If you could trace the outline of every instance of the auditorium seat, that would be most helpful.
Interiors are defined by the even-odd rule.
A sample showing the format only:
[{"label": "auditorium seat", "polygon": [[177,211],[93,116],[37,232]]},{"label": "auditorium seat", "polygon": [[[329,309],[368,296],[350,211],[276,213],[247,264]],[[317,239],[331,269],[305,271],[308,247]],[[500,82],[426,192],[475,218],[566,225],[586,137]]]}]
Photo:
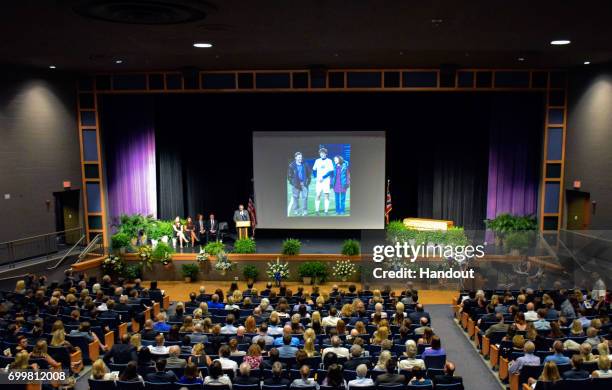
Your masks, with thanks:
[{"label": "auditorium seat", "polygon": [[122,381],[118,380],[115,382],[118,390],[143,390],[144,388],[144,383],[143,383],[139,381]]},{"label": "auditorium seat", "polygon": [[424,359],[425,367],[430,368],[443,368],[446,362],[446,355],[437,355],[433,356],[425,356]]},{"label": "auditorium seat", "polygon": [[406,386],[406,390],[433,390],[433,385],[429,384],[409,384]]},{"label": "auditorium seat", "polygon": [[145,389],[148,390],[175,390],[176,388],[175,384],[167,382],[168,383],[161,383],[145,382]]},{"label": "auditorium seat", "polygon": [[436,390],[464,390],[463,384],[461,383],[455,383],[453,384],[436,384],[435,387]]},{"label": "auditorium seat", "polygon": [[236,390],[258,390],[260,389],[260,385],[258,384],[233,384],[233,389]]},{"label": "auditorium seat", "polygon": [[266,384],[262,385],[261,390],[284,390],[288,389],[288,386],[282,385],[264,385]]},{"label": "auditorium seat", "polygon": [[586,389],[590,388],[592,384],[592,380],[589,378],[585,378],[587,379],[563,379],[561,385],[561,390],[567,390]]},{"label": "auditorium seat", "polygon": [[88,381],[89,386],[90,390],[115,390],[115,385],[114,381],[110,380],[97,380],[89,378]]}]

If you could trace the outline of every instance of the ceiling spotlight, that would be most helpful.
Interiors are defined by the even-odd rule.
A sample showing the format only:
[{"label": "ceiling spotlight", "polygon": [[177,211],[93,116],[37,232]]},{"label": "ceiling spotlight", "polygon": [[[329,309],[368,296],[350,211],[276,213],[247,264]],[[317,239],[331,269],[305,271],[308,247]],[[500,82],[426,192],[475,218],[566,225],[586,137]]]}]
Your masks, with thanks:
[{"label": "ceiling spotlight", "polygon": [[585,65],[589,65],[590,63],[590,61],[584,61],[583,65],[584,64]]},{"label": "ceiling spotlight", "polygon": [[198,43],[194,43],[193,46],[197,48],[211,48],[213,45],[210,43],[200,42]]},{"label": "ceiling spotlight", "polygon": [[50,64],[49,69],[56,69],[56,66],[55,65],[51,65]]},{"label": "ceiling spotlight", "polygon": [[116,62],[114,63],[118,64],[122,64],[123,62],[123,60],[119,59],[114,61]]},{"label": "ceiling spotlight", "polygon": [[516,59],[520,62],[526,61],[525,60],[525,58],[523,57],[519,57]]},{"label": "ceiling spotlight", "polygon": [[567,45],[571,43],[571,41],[569,40],[554,40],[549,43],[552,45]]}]

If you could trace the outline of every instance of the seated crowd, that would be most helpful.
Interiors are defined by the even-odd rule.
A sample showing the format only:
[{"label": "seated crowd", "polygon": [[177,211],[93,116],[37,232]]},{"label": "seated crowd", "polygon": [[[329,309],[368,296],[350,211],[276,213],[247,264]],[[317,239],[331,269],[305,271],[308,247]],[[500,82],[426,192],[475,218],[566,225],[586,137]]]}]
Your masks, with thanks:
[{"label": "seated crowd", "polygon": [[[610,316],[612,299],[609,292],[601,291],[589,293],[579,289],[571,290],[561,288],[557,283],[554,289],[543,291],[536,291],[529,289],[498,291],[471,291],[463,293],[460,299],[460,310],[470,316],[475,322],[481,332],[475,337],[488,337],[491,345],[498,345],[501,356],[509,360],[509,375],[520,374],[520,384],[527,383],[536,389],[564,389],[565,382],[579,380],[587,381],[593,378],[612,378],[610,347],[612,341]],[[612,379],[608,380],[607,386],[612,386]]]},{"label": "seated crowd", "polygon": [[[161,302],[163,295],[154,281],[147,289],[137,279],[134,284],[104,276],[100,283],[67,273],[65,280],[47,285],[46,279],[31,276],[19,282],[15,292],[3,293],[0,309],[3,346],[11,351],[4,357],[7,368],[66,367],[65,355],[77,348],[86,349],[88,341],[99,340],[102,355],[91,363],[84,352],[85,364],[92,364],[90,386],[93,390],[111,380],[120,386],[127,383],[142,383],[144,387],[165,384],[170,388],[195,387],[268,389],[282,387],[323,389],[378,388],[393,385],[434,389],[439,385],[453,385],[462,390],[462,378],[454,375],[455,365],[447,359],[441,340],[432,327],[431,319],[411,285],[399,295],[389,291],[358,291],[354,285],[342,292],[335,285],[329,293],[320,293],[316,285],[309,294],[300,286],[295,293],[284,286],[274,289],[270,283],[261,293],[248,284],[242,292],[234,282],[227,293],[219,289],[209,294],[203,286],[191,293],[187,302],[178,302],[166,312],[160,312],[156,318],[145,320],[141,313],[155,301]],[[112,348],[103,344],[105,332],[133,319],[141,325],[138,332],[129,331],[116,339]]]}]

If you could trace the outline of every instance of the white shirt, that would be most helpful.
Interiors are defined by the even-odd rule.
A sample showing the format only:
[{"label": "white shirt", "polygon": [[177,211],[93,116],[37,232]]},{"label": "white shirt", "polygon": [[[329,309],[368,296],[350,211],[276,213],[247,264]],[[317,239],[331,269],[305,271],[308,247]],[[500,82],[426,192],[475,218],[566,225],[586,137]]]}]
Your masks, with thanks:
[{"label": "white shirt", "polygon": [[[325,160],[318,158],[315,162],[313,166],[313,171],[317,171],[316,172],[317,181],[319,181],[327,174],[331,171],[333,171],[333,164],[330,158],[326,158]],[[331,178],[329,176],[322,180],[330,180]]]},{"label": "white shirt", "polygon": [[165,355],[169,353],[169,347],[165,346],[161,346],[151,345],[148,347],[151,353],[155,355]]},{"label": "white shirt", "polygon": [[324,356],[329,352],[333,352],[339,357],[348,357],[349,355],[349,351],[347,348],[341,347],[328,347],[323,350],[322,356]]},{"label": "white shirt", "polygon": [[349,388],[353,387],[357,387],[374,386],[374,383],[372,379],[368,378],[358,378],[348,382],[348,384]]},{"label": "white shirt", "polygon": [[227,370],[227,369],[231,369],[235,372],[236,372],[238,368],[238,363],[230,359],[222,357],[221,357],[217,360],[221,363],[222,369]]},{"label": "white shirt", "polygon": [[532,310],[533,311],[529,311],[525,312],[524,317],[525,315],[525,320],[528,321],[532,322],[537,320],[538,318],[537,312]]},{"label": "white shirt", "polygon": [[339,318],[337,317],[331,316],[327,316],[322,319],[321,324],[323,326],[329,326],[336,327],[339,320]]}]

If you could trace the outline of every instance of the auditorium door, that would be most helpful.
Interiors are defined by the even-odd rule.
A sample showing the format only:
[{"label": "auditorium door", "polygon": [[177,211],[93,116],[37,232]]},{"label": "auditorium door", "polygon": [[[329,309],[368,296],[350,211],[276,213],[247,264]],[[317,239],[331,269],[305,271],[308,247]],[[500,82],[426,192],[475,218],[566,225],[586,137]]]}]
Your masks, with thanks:
[{"label": "auditorium door", "polygon": [[[54,192],[55,201],[56,231],[64,231],[80,227],[80,214],[79,210],[80,204],[80,190],[64,190],[66,191]],[[70,245],[74,244],[79,240],[81,233],[76,230],[75,231],[67,232],[65,236],[60,236],[59,238],[65,237],[65,244]]]},{"label": "auditorium door", "polygon": [[585,230],[589,228],[591,211],[590,195],[589,193],[575,190],[566,190],[567,208],[567,230]]}]

